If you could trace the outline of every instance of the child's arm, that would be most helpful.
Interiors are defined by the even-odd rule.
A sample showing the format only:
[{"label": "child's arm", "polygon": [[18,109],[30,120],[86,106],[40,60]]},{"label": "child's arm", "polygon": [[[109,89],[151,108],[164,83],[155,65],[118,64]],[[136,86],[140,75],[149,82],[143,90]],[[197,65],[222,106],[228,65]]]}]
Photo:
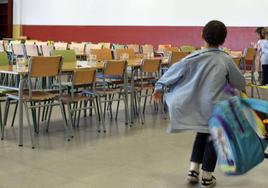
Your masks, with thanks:
[{"label": "child's arm", "polygon": [[156,82],[155,87],[155,91],[160,93],[163,92],[164,92],[164,88],[174,84],[184,75],[186,65],[184,61],[182,61],[173,65],[169,68],[167,72],[165,72],[163,76]]},{"label": "child's arm", "polygon": [[246,84],[244,76],[243,76],[238,68],[234,62],[229,62],[227,63],[228,75],[228,80],[230,85],[235,88],[241,91],[245,91],[245,88]]},{"label": "child's arm", "polygon": [[168,86],[175,84],[183,75],[185,71],[185,65],[184,61],[181,61],[171,66],[165,74],[159,79],[155,85],[155,89],[153,94],[152,95],[154,101],[156,102],[160,102],[162,99],[164,93],[164,89]]}]

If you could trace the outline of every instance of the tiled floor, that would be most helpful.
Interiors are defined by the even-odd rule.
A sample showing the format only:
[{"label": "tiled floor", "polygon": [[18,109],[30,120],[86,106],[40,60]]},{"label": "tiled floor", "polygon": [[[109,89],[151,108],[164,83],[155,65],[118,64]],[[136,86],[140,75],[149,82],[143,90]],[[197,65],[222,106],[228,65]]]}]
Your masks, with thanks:
[{"label": "tiled floor", "polygon": [[[168,134],[165,131],[168,121],[163,119],[161,115],[156,115],[148,107],[146,118],[146,122],[144,126],[137,123],[131,128],[126,127],[123,122],[124,119],[120,119],[118,123],[107,121],[108,131],[106,134],[96,132],[96,125],[92,125],[91,118],[82,119],[80,129],[75,131],[75,137],[71,142],[67,142],[64,138],[64,129],[58,109],[53,112],[53,123],[49,133],[45,133],[42,126],[40,135],[36,138],[39,146],[33,150],[30,147],[30,143],[28,135],[28,130],[26,127],[24,132],[25,138],[25,143],[23,148],[17,147],[17,126],[7,128],[6,140],[0,142],[0,188],[185,188],[195,188],[199,185],[188,185],[185,180],[185,176],[187,172],[189,164],[188,162],[194,136],[194,133]],[[228,177],[216,170],[217,183],[216,187],[223,188],[237,188],[241,187],[246,188],[266,188],[268,185],[268,159],[247,174],[242,176],[234,177]]]}]

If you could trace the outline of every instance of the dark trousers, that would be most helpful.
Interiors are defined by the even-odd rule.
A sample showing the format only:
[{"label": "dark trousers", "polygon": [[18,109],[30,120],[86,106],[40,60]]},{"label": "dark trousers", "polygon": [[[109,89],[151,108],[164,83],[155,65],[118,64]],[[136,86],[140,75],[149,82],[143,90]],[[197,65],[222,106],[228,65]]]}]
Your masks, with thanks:
[{"label": "dark trousers", "polygon": [[267,65],[265,64],[263,65],[262,66],[262,85],[264,85],[268,84],[268,63]]},{"label": "dark trousers", "polygon": [[206,133],[197,133],[193,147],[191,158],[191,162],[194,162],[202,164],[202,170],[208,171],[209,172],[213,172],[215,168],[217,159],[217,156],[214,148],[213,143],[210,139],[209,141],[210,134]]}]

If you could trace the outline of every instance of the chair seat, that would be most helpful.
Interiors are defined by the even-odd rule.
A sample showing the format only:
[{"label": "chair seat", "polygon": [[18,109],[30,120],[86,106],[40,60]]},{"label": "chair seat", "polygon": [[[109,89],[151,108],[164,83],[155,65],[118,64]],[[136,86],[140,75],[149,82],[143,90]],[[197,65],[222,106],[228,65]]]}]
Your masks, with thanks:
[{"label": "chair seat", "polygon": [[143,89],[147,89],[145,90],[150,89],[154,89],[154,85],[151,83],[143,83],[145,84],[140,85],[142,84],[135,84],[135,90],[141,90],[143,86]]},{"label": "chair seat", "polygon": [[123,79],[122,76],[116,76],[110,75],[98,74],[97,73],[96,78],[101,79],[109,79],[122,80]]},{"label": "chair seat", "polygon": [[60,97],[62,98],[60,98],[63,103],[78,102],[80,101],[93,100],[94,98],[90,96],[88,96],[77,94],[72,95],[74,96],[68,95],[64,95]]},{"label": "chair seat", "polygon": [[[52,93],[44,91],[32,91],[32,95],[30,99],[29,94],[29,92],[28,91],[24,91],[23,96],[23,100],[28,101],[33,100],[31,101],[35,101],[50,100],[55,98],[59,95],[56,93]],[[12,93],[7,93],[7,96],[14,96],[18,97],[18,92],[10,92]]]},{"label": "chair seat", "polygon": [[95,91],[98,95],[105,94],[111,94],[120,93],[120,91],[123,92],[123,90],[118,88],[96,88],[96,91]]}]

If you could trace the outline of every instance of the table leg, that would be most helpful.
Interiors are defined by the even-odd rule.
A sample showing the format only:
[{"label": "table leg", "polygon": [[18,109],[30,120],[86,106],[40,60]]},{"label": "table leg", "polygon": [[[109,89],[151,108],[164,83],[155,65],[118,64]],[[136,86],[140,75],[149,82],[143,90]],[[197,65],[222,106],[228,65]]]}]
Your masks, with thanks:
[{"label": "table leg", "polygon": [[19,99],[18,103],[20,104],[18,104],[19,110],[19,127],[18,142],[18,146],[21,147],[23,146],[23,91],[25,79],[21,77],[19,84]]}]

